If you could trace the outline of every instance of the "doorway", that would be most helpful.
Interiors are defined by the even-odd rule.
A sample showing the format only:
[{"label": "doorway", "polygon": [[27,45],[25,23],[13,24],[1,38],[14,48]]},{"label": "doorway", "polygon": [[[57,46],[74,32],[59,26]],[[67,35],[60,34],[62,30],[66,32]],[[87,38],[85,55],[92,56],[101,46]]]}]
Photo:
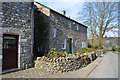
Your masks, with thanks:
[{"label": "doorway", "polygon": [[72,54],[72,46],[73,48],[72,43],[72,38],[69,38],[69,54]]},{"label": "doorway", "polygon": [[16,68],[18,68],[18,35],[12,35],[4,34],[3,37],[3,57],[2,66],[2,70],[6,70]]}]

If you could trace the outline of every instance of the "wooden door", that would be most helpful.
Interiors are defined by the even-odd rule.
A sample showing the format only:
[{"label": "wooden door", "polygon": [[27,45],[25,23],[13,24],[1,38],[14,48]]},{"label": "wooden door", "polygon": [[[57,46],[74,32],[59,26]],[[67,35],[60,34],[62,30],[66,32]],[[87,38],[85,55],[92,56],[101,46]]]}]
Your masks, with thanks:
[{"label": "wooden door", "polygon": [[72,54],[72,38],[69,38],[69,54]]},{"label": "wooden door", "polygon": [[3,35],[3,59],[2,64],[3,62],[2,67],[2,69],[5,70],[15,68],[19,67],[18,66],[18,36],[14,35]]}]

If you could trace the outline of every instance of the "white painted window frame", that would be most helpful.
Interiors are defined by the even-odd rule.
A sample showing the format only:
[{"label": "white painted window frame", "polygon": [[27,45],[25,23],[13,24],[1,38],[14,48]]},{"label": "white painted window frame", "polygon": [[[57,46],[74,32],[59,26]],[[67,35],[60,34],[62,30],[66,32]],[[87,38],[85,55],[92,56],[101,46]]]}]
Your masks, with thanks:
[{"label": "white painted window frame", "polygon": [[77,25],[77,30],[79,30],[79,27]]},{"label": "white painted window frame", "polygon": [[58,29],[54,28],[54,32],[53,37],[56,38],[56,34],[57,30]]},{"label": "white painted window frame", "polygon": [[71,23],[68,23],[69,25],[68,24],[69,28],[72,28]]},{"label": "white painted window frame", "polygon": [[86,44],[86,42],[84,41],[82,41],[81,46],[83,48],[87,47]]},{"label": "white painted window frame", "polygon": [[64,44],[64,48],[63,46],[62,49],[66,49],[66,39],[64,39],[64,43],[62,45]]}]

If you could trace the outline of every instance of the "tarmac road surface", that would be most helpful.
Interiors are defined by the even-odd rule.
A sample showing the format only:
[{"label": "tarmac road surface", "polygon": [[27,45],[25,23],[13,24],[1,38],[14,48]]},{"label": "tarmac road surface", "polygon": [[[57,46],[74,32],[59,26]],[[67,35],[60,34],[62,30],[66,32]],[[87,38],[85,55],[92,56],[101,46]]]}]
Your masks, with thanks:
[{"label": "tarmac road surface", "polygon": [[118,54],[113,53],[111,52],[107,52],[107,55],[104,56],[103,59],[99,65],[92,71],[88,77],[89,78],[118,78]]}]

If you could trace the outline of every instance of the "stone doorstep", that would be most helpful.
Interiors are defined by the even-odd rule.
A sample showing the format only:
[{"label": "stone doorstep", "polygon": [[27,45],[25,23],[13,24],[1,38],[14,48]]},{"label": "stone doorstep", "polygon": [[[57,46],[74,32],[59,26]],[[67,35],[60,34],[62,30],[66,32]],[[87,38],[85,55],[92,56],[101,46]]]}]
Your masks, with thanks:
[{"label": "stone doorstep", "polygon": [[5,74],[18,71],[23,70],[19,68],[15,68],[13,69],[4,70],[3,69],[2,74]]}]

